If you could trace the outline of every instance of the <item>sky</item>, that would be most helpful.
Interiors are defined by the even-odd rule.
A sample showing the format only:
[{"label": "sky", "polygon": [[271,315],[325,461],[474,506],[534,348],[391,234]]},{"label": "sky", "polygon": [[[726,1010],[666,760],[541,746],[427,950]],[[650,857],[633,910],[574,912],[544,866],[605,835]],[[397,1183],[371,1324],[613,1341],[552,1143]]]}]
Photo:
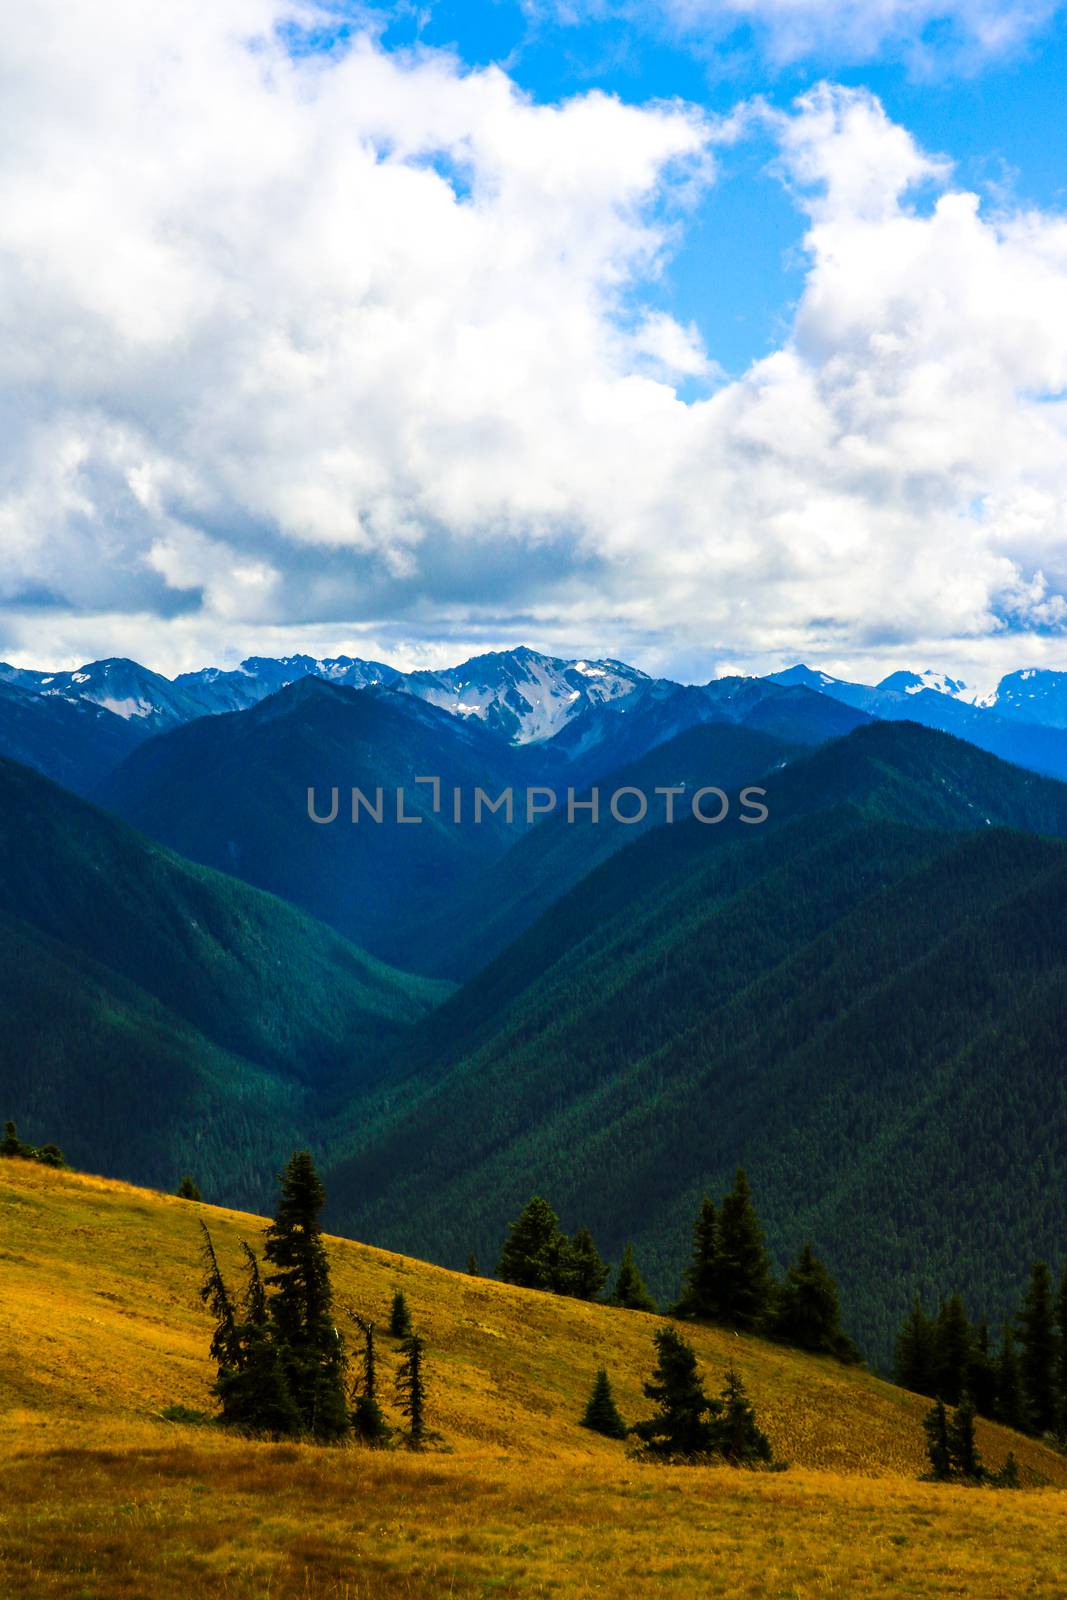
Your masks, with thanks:
[{"label": "sky", "polygon": [[356,654],[417,667],[523,643],[570,656],[609,655],[686,680],[807,663],[870,682],[898,667],[938,668],[985,688],[1017,666],[1067,667],[1067,221],[1062,86],[1067,76],[1067,10],[1044,0],[485,0],[371,6],[291,0],[218,0],[209,9],[167,0],[42,0],[5,21],[0,86],[0,659],[55,668],[126,654],[168,673],[258,654]]}]

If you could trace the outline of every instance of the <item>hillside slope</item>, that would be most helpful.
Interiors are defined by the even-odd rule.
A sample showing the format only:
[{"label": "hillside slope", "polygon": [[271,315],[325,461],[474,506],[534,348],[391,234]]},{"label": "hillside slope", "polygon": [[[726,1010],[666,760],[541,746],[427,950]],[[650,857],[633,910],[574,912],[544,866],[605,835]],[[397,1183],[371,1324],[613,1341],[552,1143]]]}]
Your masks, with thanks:
[{"label": "hillside slope", "polygon": [[[448,1272],[340,1239],[328,1241],[338,1301],[383,1322],[393,1289],[400,1286],[427,1341],[431,1424],[443,1437],[426,1456],[251,1443],[160,1420],[164,1405],[206,1406],[208,1321],[197,1299],[199,1217],[208,1221],[227,1271],[237,1264],[240,1239],[259,1240],[263,1219],[191,1204],[113,1182],[0,1162],[0,1214],[4,1221],[0,1309],[0,1587],[6,1600],[82,1597],[231,1600],[413,1600],[503,1592],[523,1600],[555,1591],[580,1600],[793,1596],[884,1593],[1000,1600],[1007,1592],[1054,1600],[1067,1548],[1067,1458],[980,1421],[978,1443],[992,1466],[1014,1449],[1026,1482],[1051,1487],[1021,1495],[920,1484],[922,1401],[858,1371],[713,1330],[691,1330],[709,1385],[732,1363],[741,1372],[779,1454],[793,1463],[785,1478],[710,1468],[661,1471],[635,1466],[622,1447],[576,1426],[596,1365],[608,1366],[625,1416],[640,1416],[656,1318],[568,1301]],[[380,1335],[381,1387],[389,1413],[396,1345]]]},{"label": "hillside slope", "polygon": [[1020,1261],[1058,1247],[1067,1225],[1062,1151],[1067,1147],[1067,1097],[1057,1044],[1066,961],[1067,848],[987,825],[1007,818],[1064,832],[1067,791],[937,734],[886,725],[865,729],[768,779],[771,821],[760,828],[660,828],[602,865],[409,1037],[406,1085],[350,1135],[352,1156],[332,1173],[333,1217],[397,1248],[421,1250],[451,1264],[498,1249],[505,1223],[535,1190],[549,1194],[569,1228],[583,1221],[612,1252],[632,1237],[660,1295],[674,1294],[702,1190],[724,1192],[739,1161],[748,1167],[780,1262],[811,1237],[840,1275],[849,1325],[870,1355],[884,1363],[911,1295],[960,1287],[977,1313],[999,1321],[1018,1297]]},{"label": "hillside slope", "polygon": [[373,1079],[390,1044],[443,995],[442,987],[389,969],[279,900],[183,860],[24,767],[0,760],[0,1093],[2,1113],[20,1119],[30,1140],[55,1139],[79,1162],[168,1185],[191,1166],[207,1189],[221,1196],[256,1194],[262,1172],[291,1143],[294,1131]]},{"label": "hillside slope", "polygon": [[[515,835],[502,818],[488,813],[480,826],[455,826],[447,807],[449,789],[459,785],[469,797],[477,785],[494,795],[509,784],[524,783],[529,762],[476,722],[467,722],[400,692],[349,689],[309,676],[245,711],[205,718],[152,740],[131,757],[98,792],[100,802],[146,833],[195,860],[285,898],[375,954],[406,967],[404,929],[420,922],[427,908],[446,903],[481,866],[505,851]],[[383,789],[383,822],[351,821],[350,791],[356,785],[373,801],[377,787]],[[328,826],[308,820],[308,787],[315,787],[320,810],[328,810],[331,789],[340,790],[338,817]],[[427,775],[441,778],[446,805],[434,814],[430,787],[415,780]],[[395,790],[404,789],[406,814],[420,817],[418,824],[397,821]],[[530,752],[536,764],[530,781],[540,781],[542,758]]]}]

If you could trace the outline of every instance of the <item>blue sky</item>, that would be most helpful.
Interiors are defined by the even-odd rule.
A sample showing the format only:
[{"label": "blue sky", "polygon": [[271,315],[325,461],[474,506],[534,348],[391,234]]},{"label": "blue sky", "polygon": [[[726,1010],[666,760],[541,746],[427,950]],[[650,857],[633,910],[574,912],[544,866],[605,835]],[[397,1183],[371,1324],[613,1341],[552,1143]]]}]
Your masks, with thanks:
[{"label": "blue sky", "polygon": [[[856,65],[823,51],[795,63],[776,64],[749,27],[739,27],[720,48],[619,20],[561,25],[552,18],[537,18],[512,0],[432,3],[377,10],[385,44],[399,49],[420,45],[452,51],[471,66],[499,65],[536,100],[559,100],[597,88],[636,102],[679,97],[726,116],[739,101],[761,95],[782,108],[823,78],[872,90],[894,121],[906,126],[928,150],[943,152],[954,162],[957,182],[1000,202],[1062,208],[1067,192],[1062,138],[1064,86],[1067,82],[1067,27],[1052,20],[1007,53],[960,61],[951,47],[919,64],[902,47],[889,47]],[[662,303],[684,321],[696,320],[716,361],[734,375],[777,344],[803,280],[798,251],[803,222],[770,169],[776,152],[768,140],[721,152],[722,178],[689,224],[662,287]],[[935,42],[942,31],[935,25],[925,32]]]},{"label": "blue sky", "polygon": [[1067,666],[1067,172],[1062,135],[1067,19],[1052,0],[493,0],[387,8],[313,0],[219,0],[214,4],[42,1],[12,19],[0,64],[0,90],[19,137],[0,146],[0,658],[58,668],[121,653],[171,672],[255,654],[345,653],[429,666],[521,641],[569,655],[609,654],[686,678],[777,668],[800,660],[870,682],[899,667],[937,668],[985,687],[1016,666]]}]

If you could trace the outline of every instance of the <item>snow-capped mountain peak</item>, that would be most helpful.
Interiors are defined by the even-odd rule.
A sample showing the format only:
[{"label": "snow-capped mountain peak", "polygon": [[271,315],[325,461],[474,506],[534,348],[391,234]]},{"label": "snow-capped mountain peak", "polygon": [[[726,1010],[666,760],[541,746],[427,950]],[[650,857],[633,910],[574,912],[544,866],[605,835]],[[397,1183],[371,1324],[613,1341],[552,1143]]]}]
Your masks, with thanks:
[{"label": "snow-capped mountain peak", "polygon": [[978,693],[963,682],[933,669],[927,669],[923,672],[895,671],[876,685],[879,690],[903,693],[913,695],[929,690],[972,704]]},{"label": "snow-capped mountain peak", "polygon": [[512,743],[523,744],[551,739],[587,705],[599,704],[631,694],[638,684],[649,681],[646,674],[615,660],[563,660],[521,646],[512,651],[487,653],[440,672],[419,671],[409,674],[396,686],[456,715],[477,717]]}]

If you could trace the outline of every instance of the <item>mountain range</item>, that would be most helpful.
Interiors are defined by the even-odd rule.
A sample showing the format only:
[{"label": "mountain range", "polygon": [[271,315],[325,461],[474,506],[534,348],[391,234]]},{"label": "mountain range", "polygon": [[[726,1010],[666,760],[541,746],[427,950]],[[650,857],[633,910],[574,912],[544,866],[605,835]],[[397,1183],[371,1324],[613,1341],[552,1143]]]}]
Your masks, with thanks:
[{"label": "mountain range", "polygon": [[[584,1221],[611,1255],[631,1240],[657,1294],[674,1291],[700,1193],[725,1189],[739,1160],[748,1167],[780,1263],[810,1237],[838,1273],[850,1326],[880,1363],[912,1294],[959,1286],[977,1314],[999,1318],[1018,1296],[1017,1267],[1067,1233],[1067,1096],[1060,1046],[1067,963],[1067,786],[1046,775],[1060,759],[1056,674],[1012,675],[989,706],[935,674],[896,675],[870,688],[807,670],[681,686],[607,661],[562,662],[521,649],[438,674],[400,674],[379,663],[297,657],[167,680],[118,660],[59,677],[3,668],[0,695],[0,874],[0,1100],[33,1140],[57,1139],[81,1166],[166,1186],[187,1168],[220,1200],[259,1205],[280,1156],[306,1140],[326,1166],[335,1226],[449,1264],[493,1259],[505,1223],[535,1190],[548,1193],[568,1229]],[[519,796],[514,813],[453,820],[450,795]],[[611,814],[612,793],[674,793],[674,823],[658,800],[633,822]],[[713,784],[732,802],[714,827],[691,817],[692,796]],[[560,796],[556,810],[531,823],[520,798],[533,785]],[[764,791],[767,821],[746,827],[735,801],[749,786]],[[351,789],[381,800],[382,821],[351,818]]]}]

